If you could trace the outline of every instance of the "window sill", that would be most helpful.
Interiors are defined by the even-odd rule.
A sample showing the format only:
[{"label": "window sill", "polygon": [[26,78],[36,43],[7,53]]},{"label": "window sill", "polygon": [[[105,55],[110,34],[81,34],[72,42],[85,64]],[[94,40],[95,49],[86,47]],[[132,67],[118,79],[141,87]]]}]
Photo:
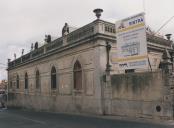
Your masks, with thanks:
[{"label": "window sill", "polygon": [[56,96],[57,94],[57,89],[51,89],[51,94],[52,96]]},{"label": "window sill", "polygon": [[24,94],[29,94],[29,89],[24,89]]},{"label": "window sill", "polygon": [[84,93],[84,90],[80,89],[82,90],[78,90],[75,89],[74,88],[73,93],[77,95],[82,95],[80,94]]},{"label": "window sill", "polygon": [[35,92],[35,94],[40,94],[41,92],[41,90],[40,89],[36,89]]}]

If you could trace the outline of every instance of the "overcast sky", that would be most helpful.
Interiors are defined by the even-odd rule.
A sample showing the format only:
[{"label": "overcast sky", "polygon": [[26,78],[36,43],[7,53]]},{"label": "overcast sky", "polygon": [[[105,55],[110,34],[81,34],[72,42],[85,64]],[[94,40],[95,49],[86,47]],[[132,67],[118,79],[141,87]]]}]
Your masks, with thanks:
[{"label": "overcast sky", "polygon": [[[31,44],[37,41],[39,42],[43,42],[45,34],[50,34],[55,37],[59,37],[61,34],[61,30],[65,22],[72,26],[80,27],[91,22],[96,19],[92,11],[96,8],[102,8],[104,11],[102,15],[101,19],[109,21],[114,23],[118,20],[144,11],[145,9],[146,17],[146,24],[150,26],[155,32],[169,19],[174,15],[174,0],[0,0],[0,61],[0,80],[7,77],[6,72],[4,67],[1,63],[6,64],[7,62],[7,58],[14,59],[14,53],[16,53],[19,58],[21,55],[21,49],[24,48],[26,53],[29,51]],[[159,32],[164,35],[167,33],[171,33],[174,34],[174,18]]]}]

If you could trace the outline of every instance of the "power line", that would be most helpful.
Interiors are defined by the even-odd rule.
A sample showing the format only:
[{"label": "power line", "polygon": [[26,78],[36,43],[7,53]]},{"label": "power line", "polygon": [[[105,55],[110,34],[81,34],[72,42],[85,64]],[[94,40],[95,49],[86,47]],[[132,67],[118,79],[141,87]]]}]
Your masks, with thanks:
[{"label": "power line", "polygon": [[0,63],[0,65],[5,65],[6,66],[8,64]]},{"label": "power line", "polygon": [[143,0],[143,11],[145,12],[146,11],[145,8],[145,0]]},{"label": "power line", "polygon": [[154,34],[155,35],[157,33],[166,25],[174,18],[174,16],[173,16],[163,24]]},{"label": "power line", "polygon": [[0,65],[0,69],[6,69],[8,67],[1,67]]},{"label": "power line", "polygon": [[0,63],[0,68],[7,68],[7,65],[1,65]]}]

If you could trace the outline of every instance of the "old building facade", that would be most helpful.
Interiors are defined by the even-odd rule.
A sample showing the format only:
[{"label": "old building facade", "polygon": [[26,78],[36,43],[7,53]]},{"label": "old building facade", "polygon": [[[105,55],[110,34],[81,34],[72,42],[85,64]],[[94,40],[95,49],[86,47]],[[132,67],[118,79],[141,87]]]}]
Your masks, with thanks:
[{"label": "old building facade", "polygon": [[[159,68],[160,62],[163,61],[163,54],[166,50],[171,56],[173,52],[172,42],[163,38],[154,36],[147,33],[148,48],[149,60],[151,64],[149,68],[148,72],[137,74],[139,73],[134,73],[134,75],[128,76],[131,74],[120,76],[120,74],[125,72],[119,70],[117,64],[112,63],[112,58],[116,52],[115,24],[98,19],[76,30],[69,32],[65,29],[67,33],[63,33],[61,38],[51,41],[47,41],[48,43],[38,48],[36,48],[30,52],[8,63],[8,90],[9,94],[8,105],[10,106],[21,107],[39,110],[62,112],[78,112],[98,114],[124,115],[127,116],[160,117],[173,118],[173,108],[172,93],[170,91],[169,87],[173,86],[173,82],[168,86],[166,88],[164,73]],[[107,75],[106,71],[107,59],[107,42],[111,45],[111,49],[109,53],[111,69]],[[155,111],[159,108],[167,112],[166,113],[162,111],[160,113]],[[164,102],[164,96],[168,96],[168,100]],[[132,85],[142,85],[138,88]],[[159,81],[156,81],[155,77],[159,77]],[[137,84],[135,79],[139,80]],[[162,103],[166,109],[161,106]]]}]

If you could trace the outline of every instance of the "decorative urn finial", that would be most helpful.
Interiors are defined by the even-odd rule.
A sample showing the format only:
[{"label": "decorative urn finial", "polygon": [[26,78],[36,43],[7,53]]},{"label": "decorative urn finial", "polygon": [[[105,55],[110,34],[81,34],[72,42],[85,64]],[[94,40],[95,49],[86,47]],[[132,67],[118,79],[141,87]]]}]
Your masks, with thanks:
[{"label": "decorative urn finial", "polygon": [[171,38],[171,35],[173,34],[167,34],[165,35],[168,40],[172,39]]},{"label": "decorative urn finial", "polygon": [[93,11],[95,14],[98,20],[99,19],[100,19],[101,14],[103,11],[103,9],[97,8],[98,9],[94,9]]}]

